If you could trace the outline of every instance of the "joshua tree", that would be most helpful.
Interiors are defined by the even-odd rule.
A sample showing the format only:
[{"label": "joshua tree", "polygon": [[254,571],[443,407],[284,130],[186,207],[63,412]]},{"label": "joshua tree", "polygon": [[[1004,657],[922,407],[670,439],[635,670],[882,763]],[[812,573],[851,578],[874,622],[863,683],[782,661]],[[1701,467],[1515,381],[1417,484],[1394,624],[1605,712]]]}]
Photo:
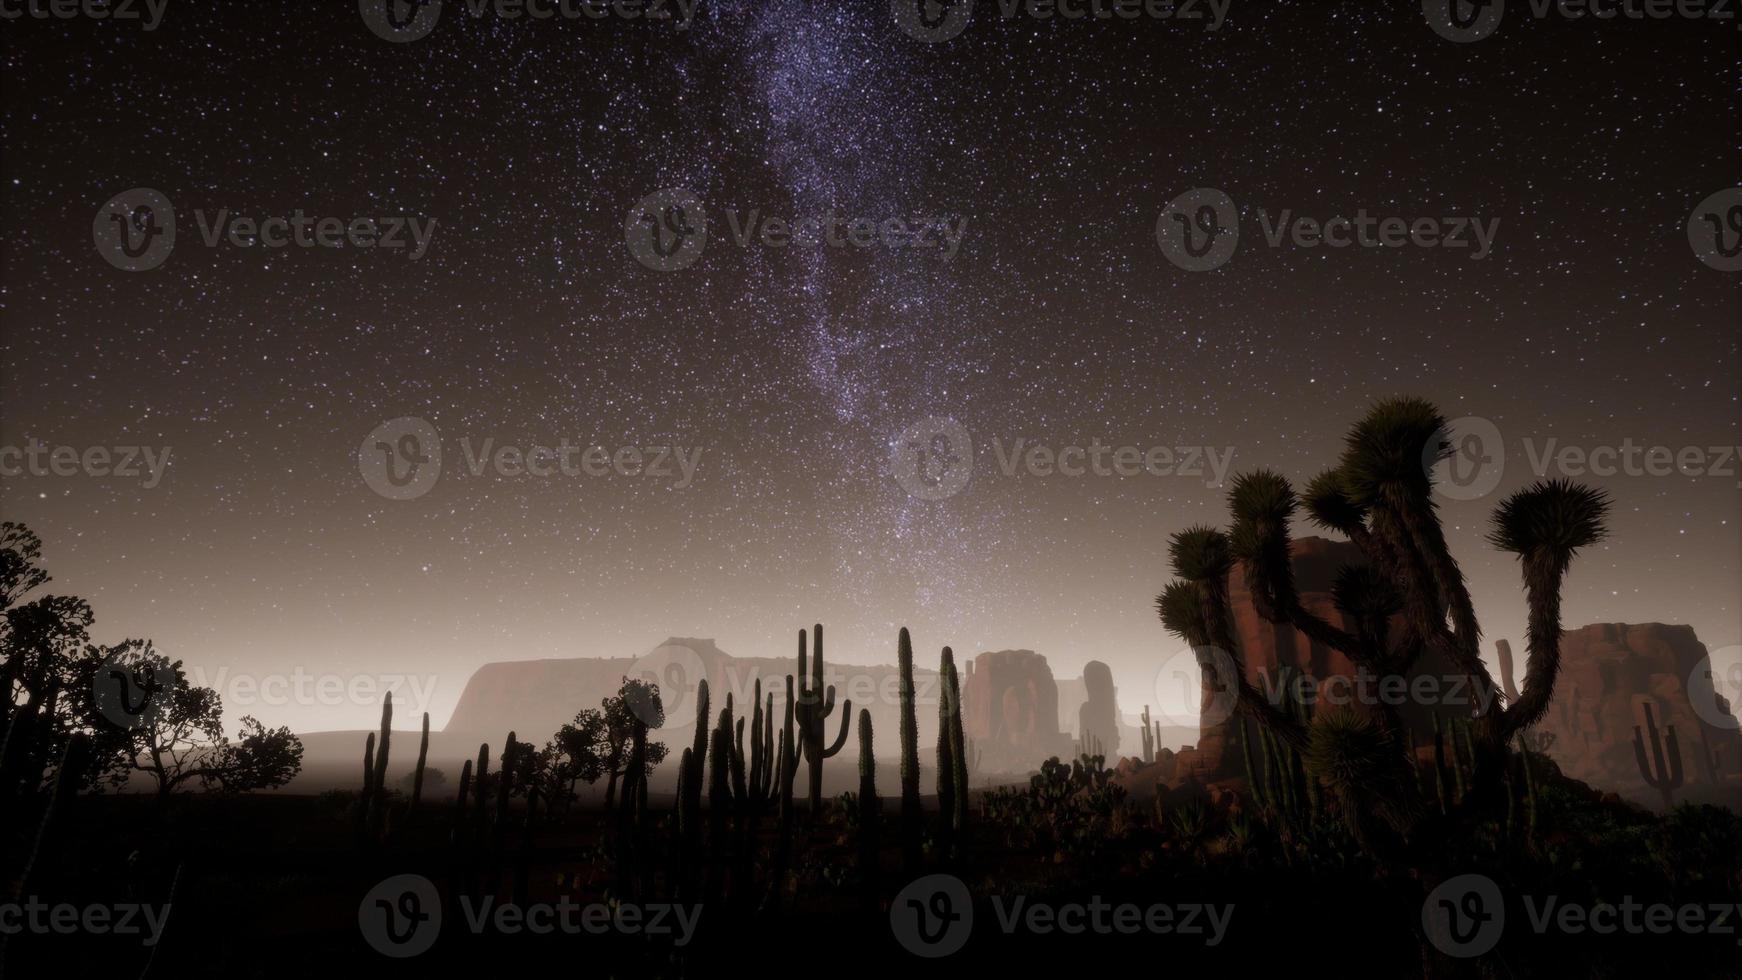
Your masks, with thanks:
[{"label": "joshua tree", "polygon": [[833,686],[824,687],[823,628],[820,623],[813,626],[814,636],[810,681],[805,680],[806,653],[804,632],[800,630],[798,662],[799,689],[795,705],[795,712],[803,754],[809,766],[809,809],[814,818],[821,813],[823,760],[840,753],[848,734],[851,716],[851,700],[844,700],[839,734],[832,744],[825,746],[825,724],[835,708],[835,690]]},{"label": "joshua tree", "polygon": [[[1207,680],[1220,688],[1226,705],[1251,718],[1313,763],[1317,774],[1346,802],[1357,791],[1393,829],[1412,824],[1419,802],[1413,770],[1404,763],[1406,736],[1394,711],[1380,709],[1369,724],[1309,724],[1272,704],[1248,681],[1233,632],[1227,577],[1239,562],[1257,614],[1269,622],[1290,626],[1379,676],[1409,675],[1425,650],[1440,651],[1474,680],[1478,704],[1489,706],[1473,726],[1479,799],[1492,799],[1504,767],[1497,763],[1512,736],[1541,717],[1551,698],[1559,667],[1560,593],[1565,573],[1578,550],[1605,536],[1606,495],[1561,481],[1542,481],[1505,499],[1493,514],[1490,543],[1519,557],[1529,610],[1526,682],[1520,697],[1501,707],[1493,702],[1494,683],[1479,654],[1480,629],[1462,571],[1447,547],[1432,497],[1432,465],[1451,455],[1446,421],[1433,404],[1403,397],[1378,403],[1350,430],[1339,463],[1310,482],[1302,499],[1285,478],[1266,469],[1238,476],[1230,492],[1231,529],[1193,527],[1174,535],[1170,550],[1176,580],[1156,600],[1164,626],[1193,646]],[[1291,561],[1291,521],[1303,503],[1313,522],[1346,535],[1366,555],[1366,566],[1343,569],[1332,596],[1354,627],[1338,628],[1305,608],[1296,592]],[[1403,626],[1393,637],[1390,620],[1400,613]]]}]

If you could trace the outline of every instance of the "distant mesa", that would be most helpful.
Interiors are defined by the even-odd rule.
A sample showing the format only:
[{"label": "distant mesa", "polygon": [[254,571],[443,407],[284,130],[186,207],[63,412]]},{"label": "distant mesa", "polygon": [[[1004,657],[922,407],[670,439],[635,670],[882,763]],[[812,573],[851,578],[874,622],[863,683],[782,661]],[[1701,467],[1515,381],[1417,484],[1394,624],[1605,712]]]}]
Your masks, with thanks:
[{"label": "distant mesa", "polygon": [[[1691,627],[1680,624],[1593,624],[1561,635],[1562,664],[1554,695],[1543,721],[1533,729],[1566,775],[1655,808],[1663,801],[1659,791],[1649,786],[1640,769],[1633,743],[1635,726],[1643,729],[1648,758],[1652,756],[1644,711],[1649,704],[1663,751],[1667,751],[1667,730],[1673,726],[1681,758],[1682,786],[1672,792],[1675,802],[1711,802],[1735,807],[1742,798],[1742,732],[1738,732],[1732,706],[1719,696],[1689,688],[1709,654]],[[1710,703],[1696,705],[1699,697],[1708,698]]]}]

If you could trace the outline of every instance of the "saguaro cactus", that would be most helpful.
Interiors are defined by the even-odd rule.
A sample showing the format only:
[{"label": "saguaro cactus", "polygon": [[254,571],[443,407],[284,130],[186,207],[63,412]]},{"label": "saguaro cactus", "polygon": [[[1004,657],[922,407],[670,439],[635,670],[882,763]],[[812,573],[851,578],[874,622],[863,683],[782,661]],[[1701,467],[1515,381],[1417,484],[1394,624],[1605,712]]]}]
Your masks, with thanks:
[{"label": "saguaro cactus", "polygon": [[390,750],[392,711],[392,695],[390,690],[384,696],[379,739],[376,744],[372,790],[373,794],[368,806],[369,812],[369,828],[372,836],[379,839],[384,835],[387,819],[387,772]]},{"label": "saguaro cactus", "polygon": [[823,768],[824,760],[837,754],[843,747],[850,727],[851,700],[844,701],[841,716],[841,728],[832,745],[825,745],[825,724],[835,708],[835,688],[824,685],[823,628],[820,623],[813,626],[814,637],[810,679],[808,683],[804,680],[806,659],[805,634],[800,630],[799,649],[799,693],[794,707],[804,756],[809,766],[809,807],[814,819],[821,811]]},{"label": "saguaro cactus", "polygon": [[955,793],[955,764],[953,756],[956,749],[951,735],[949,721],[951,707],[947,689],[946,672],[953,658],[949,647],[943,647],[938,675],[938,726],[936,746],[936,768],[935,780],[939,817],[939,839],[947,844],[952,837]]},{"label": "saguaro cactus", "polygon": [[429,713],[425,711],[422,715],[421,737],[418,757],[414,773],[411,805],[414,809],[420,802],[423,787],[429,742]]},{"label": "saguaro cactus", "polygon": [[950,806],[941,808],[953,834],[958,840],[965,829],[968,817],[970,797],[968,748],[964,735],[960,682],[951,647],[945,646],[942,655],[942,702],[947,703],[947,708],[939,722],[948,733],[951,765],[950,780],[952,787]]},{"label": "saguaro cactus", "polygon": [[1667,726],[1661,741],[1651,705],[1648,701],[1643,706],[1651,754],[1649,761],[1646,752],[1646,744],[1639,726],[1635,726],[1633,743],[1637,763],[1645,783],[1661,793],[1666,811],[1673,806],[1673,793],[1683,785],[1683,762],[1674,726]]},{"label": "saguaro cactus", "polygon": [[898,655],[901,753],[900,774],[902,797],[900,820],[904,866],[910,874],[919,872],[921,863],[921,841],[923,816],[920,800],[920,774],[918,756],[912,645],[909,631],[903,626],[898,637]]},{"label": "saguaro cactus", "polygon": [[872,720],[868,709],[862,709],[858,719],[859,764],[858,824],[859,828],[859,864],[864,895],[868,903],[875,903],[878,892],[881,803],[876,786]]}]

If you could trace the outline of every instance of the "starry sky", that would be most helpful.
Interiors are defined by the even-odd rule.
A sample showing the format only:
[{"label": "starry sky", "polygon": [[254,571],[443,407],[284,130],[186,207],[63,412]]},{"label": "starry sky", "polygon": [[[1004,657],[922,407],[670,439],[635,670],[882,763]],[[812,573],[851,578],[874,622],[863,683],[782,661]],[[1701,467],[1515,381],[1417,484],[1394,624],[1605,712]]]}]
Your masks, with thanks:
[{"label": "starry sky", "polygon": [[[1514,565],[1479,540],[1497,495],[1532,480],[1528,444],[1734,447],[1739,443],[1738,278],[1698,261],[1685,228],[1697,203],[1738,182],[1738,38],[1734,23],[1536,20],[1516,10],[1492,38],[1461,45],[1435,35],[1415,3],[1235,3],[1223,22],[1003,19],[984,1],[960,37],[922,44],[874,0],[702,0],[692,24],[473,18],[453,1],[427,38],[393,44],[373,34],[351,2],[254,1],[170,4],[157,30],[115,21],[8,20],[0,136],[6,217],[0,281],[0,446],[149,446],[172,455],[162,480],[23,472],[0,479],[0,510],[41,533],[55,588],[93,601],[99,641],[143,636],[207,674],[424,675],[440,727],[476,666],[493,660],[642,654],[670,635],[712,637],[738,655],[788,655],[799,626],[828,623],[831,661],[887,663],[902,624],[923,651],[1035,648],[1070,678],[1091,658],[1109,662],[1128,712],[1148,701],[1158,663],[1177,648],[1153,617],[1170,532],[1225,515],[1222,490],[1204,476],[1005,475],[997,454],[1011,445],[1201,447],[1305,481],[1334,457],[1344,428],[1375,398],[1410,393],[1496,425],[1509,460],[1495,495],[1441,504],[1490,637],[1522,638],[1524,610]],[[1566,586],[1566,622],[1689,622],[1711,648],[1742,644],[1742,461],[1727,476],[1593,478],[1616,498],[1612,539],[1577,561]],[[1261,224],[1283,211],[1322,219],[1355,213],[1501,220],[1491,256],[1455,250],[1269,247]],[[411,216],[436,223],[422,257],[384,249],[207,247],[195,212],[232,215]],[[694,482],[622,475],[535,477],[466,470],[465,445],[556,445],[699,448]],[[739,245],[731,223],[757,215],[965,222],[958,250]],[[1156,243],[1161,209],[1194,187],[1222,190],[1241,207],[1239,252],[1209,273],[1179,269]],[[117,193],[156,188],[177,211],[175,253],[146,273],[117,270],[93,246],[93,218]],[[638,263],[624,232],[636,202],[666,188],[685,188],[705,205],[710,239],[694,265],[661,273]],[[441,479],[416,499],[384,498],[361,475],[358,447],[385,421],[422,418],[441,436]],[[892,472],[891,449],[912,424],[953,418],[975,441],[973,478],[944,500],[910,494]],[[368,726],[375,703],[230,707],[303,730]]]}]

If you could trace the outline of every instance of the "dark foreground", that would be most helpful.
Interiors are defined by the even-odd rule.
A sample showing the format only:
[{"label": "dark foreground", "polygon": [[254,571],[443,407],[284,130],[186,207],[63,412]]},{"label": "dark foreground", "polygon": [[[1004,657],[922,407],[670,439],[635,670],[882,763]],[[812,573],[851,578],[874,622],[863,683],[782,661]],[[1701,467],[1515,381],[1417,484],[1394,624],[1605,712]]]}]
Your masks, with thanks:
[{"label": "dark foreground", "polygon": [[[1552,779],[1543,791],[1535,827],[1439,828],[1380,860],[1331,821],[1279,822],[1186,800],[1141,806],[1093,784],[1059,795],[1021,790],[977,795],[967,833],[953,849],[939,839],[931,812],[916,869],[905,872],[896,800],[886,801],[874,869],[866,865],[856,800],[826,800],[820,819],[798,812],[788,874],[773,888],[779,821],[769,813],[747,849],[724,827],[725,850],[682,868],[672,803],[651,798],[644,856],[624,879],[615,824],[599,807],[542,815],[528,834],[522,819],[477,840],[474,821],[448,801],[426,802],[380,838],[359,836],[354,794],[173,797],[83,796],[70,800],[27,888],[40,903],[37,928],[8,922],[6,965],[10,977],[310,977],[490,975],[552,968],[584,976],[691,976],[772,969],[855,976],[1021,969],[1168,972],[1208,970],[1227,977],[1278,967],[1334,976],[1736,977],[1742,974],[1736,903],[1742,899],[1742,819],[1726,808],[1685,806],[1664,819]],[[132,935],[95,935],[53,908],[67,906],[135,925]],[[1450,936],[1424,929],[1424,907],[1440,909]]]}]

